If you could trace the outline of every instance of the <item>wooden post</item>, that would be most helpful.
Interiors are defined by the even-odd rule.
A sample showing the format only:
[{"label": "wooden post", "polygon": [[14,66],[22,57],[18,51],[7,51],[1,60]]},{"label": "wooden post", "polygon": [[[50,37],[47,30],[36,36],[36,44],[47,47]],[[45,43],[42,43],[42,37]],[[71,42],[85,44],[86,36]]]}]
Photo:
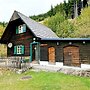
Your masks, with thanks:
[{"label": "wooden post", "polygon": [[32,62],[32,42],[30,45],[30,62]]},{"label": "wooden post", "polygon": [[20,59],[19,57],[19,61],[18,68],[21,69],[21,62],[22,56]]}]

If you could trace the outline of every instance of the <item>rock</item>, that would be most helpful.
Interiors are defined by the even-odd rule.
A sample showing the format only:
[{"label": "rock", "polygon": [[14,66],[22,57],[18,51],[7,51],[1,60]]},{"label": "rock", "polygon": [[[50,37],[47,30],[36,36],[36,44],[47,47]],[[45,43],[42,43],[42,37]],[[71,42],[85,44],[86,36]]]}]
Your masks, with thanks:
[{"label": "rock", "polygon": [[22,69],[20,69],[15,72],[18,74],[20,74],[26,71]]},{"label": "rock", "polygon": [[20,79],[23,80],[27,80],[32,78],[32,76],[24,76]]},{"label": "rock", "polygon": [[83,70],[79,69],[81,70],[77,69],[67,68],[61,68],[57,71],[65,74],[66,74],[78,76],[90,77],[90,70]]}]

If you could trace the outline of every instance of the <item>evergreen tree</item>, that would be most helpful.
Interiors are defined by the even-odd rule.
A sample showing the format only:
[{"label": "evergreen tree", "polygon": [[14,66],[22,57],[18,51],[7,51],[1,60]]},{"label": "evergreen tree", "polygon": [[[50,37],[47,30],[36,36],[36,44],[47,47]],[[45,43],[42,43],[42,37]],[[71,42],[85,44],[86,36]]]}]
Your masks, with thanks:
[{"label": "evergreen tree", "polygon": [[81,0],[79,0],[78,5],[78,15],[82,14],[81,13],[82,4]]},{"label": "evergreen tree", "polygon": [[88,0],[83,0],[83,6],[85,9],[86,5],[88,8]]},{"label": "evergreen tree", "polygon": [[64,1],[64,3],[63,8],[65,12],[65,16],[67,19],[68,15],[68,2],[67,4],[65,0]]},{"label": "evergreen tree", "polygon": [[53,6],[51,4],[51,9],[48,13],[48,14],[50,17],[55,15],[55,12]]}]

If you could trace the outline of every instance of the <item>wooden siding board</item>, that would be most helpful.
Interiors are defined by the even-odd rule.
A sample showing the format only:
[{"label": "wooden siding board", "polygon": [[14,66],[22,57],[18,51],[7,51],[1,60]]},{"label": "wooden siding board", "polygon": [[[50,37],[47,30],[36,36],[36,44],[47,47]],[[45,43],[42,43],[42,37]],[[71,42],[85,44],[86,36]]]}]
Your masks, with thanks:
[{"label": "wooden siding board", "polygon": [[[15,45],[20,45],[20,44],[25,46],[25,52],[24,56],[30,56],[30,43],[31,43],[34,36],[32,34],[28,28],[27,29],[25,33],[20,34],[16,34],[15,29],[14,27],[14,31],[10,40],[8,41],[11,42]],[[12,49],[8,48],[7,51],[7,55],[10,56],[17,56],[19,55],[14,55],[14,47],[10,48]]]},{"label": "wooden siding board", "polygon": [[56,48],[56,62],[63,62],[63,49],[61,45],[59,46],[54,47]]},{"label": "wooden siding board", "polygon": [[86,64],[90,64],[90,44],[85,44],[87,45],[80,45],[80,57],[81,63]]},{"label": "wooden siding board", "polygon": [[48,61],[48,47],[46,46],[41,46],[40,49],[40,61]]},{"label": "wooden siding board", "polygon": [[[72,43],[72,46],[78,46],[79,47],[79,59],[80,59],[80,63],[90,64],[90,43],[88,42],[85,45],[82,42],[79,42],[77,41]],[[67,41],[66,42],[60,42],[60,45],[56,45],[56,42],[49,42],[49,41],[46,42],[45,40],[43,43],[48,44],[48,47],[46,48],[46,54],[47,54],[47,57],[48,57],[47,50],[48,47],[52,46],[55,47],[55,50],[56,52],[55,52],[55,60],[56,62],[63,62],[63,60],[64,58],[63,58],[64,56],[63,55],[64,52],[63,52],[63,49],[65,46],[69,46],[69,42]],[[45,54],[42,54],[42,60],[44,60],[44,56]],[[70,63],[70,61],[69,60],[65,62],[67,62]],[[45,58],[48,59],[48,58]],[[75,60],[77,62],[77,61]],[[42,47],[43,48],[43,47]],[[42,53],[42,52],[41,52]],[[48,61],[48,60],[47,60]]]},{"label": "wooden siding board", "polygon": [[48,56],[49,62],[50,64],[54,64],[55,62],[55,47],[49,47],[48,50]]}]

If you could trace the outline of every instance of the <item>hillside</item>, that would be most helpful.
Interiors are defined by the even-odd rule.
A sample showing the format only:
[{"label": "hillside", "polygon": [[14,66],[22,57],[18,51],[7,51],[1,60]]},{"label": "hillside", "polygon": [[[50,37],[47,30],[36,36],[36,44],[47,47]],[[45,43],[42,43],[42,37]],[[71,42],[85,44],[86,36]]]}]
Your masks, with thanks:
[{"label": "hillside", "polygon": [[9,22],[0,22],[0,39],[2,35],[8,23]]},{"label": "hillside", "polygon": [[[0,57],[4,57],[3,56],[5,57],[7,54],[7,50],[6,45],[4,45],[0,44]],[[0,39],[4,31],[6,26],[4,27],[1,23],[0,26]]]},{"label": "hillside", "polygon": [[[45,25],[53,30],[58,36],[62,38],[63,37],[68,37],[72,38],[70,37],[74,38],[74,37],[76,38],[87,37],[85,38],[90,37],[90,23],[89,25],[90,21],[90,5],[87,9],[87,4],[84,3],[84,2],[79,2],[82,0],[76,0],[78,1],[77,5],[78,3],[77,7],[78,8],[76,13],[75,11],[74,4],[74,2],[72,0],[69,0],[69,1],[67,4],[65,0],[64,3],[61,3],[55,6],[56,7],[51,6],[51,9],[47,12],[43,14],[31,16],[29,17]],[[82,7],[81,3],[83,3],[83,10]],[[75,18],[73,19],[70,18]],[[77,16],[78,14],[78,18]]]},{"label": "hillside", "polygon": [[90,37],[90,5],[88,8],[82,9],[81,15],[79,17],[72,19],[65,19],[64,15],[63,17],[60,13],[58,13],[54,16],[48,18],[43,21],[43,25],[44,24],[50,28],[60,37],[77,37],[75,38],[82,37]]},{"label": "hillside", "polygon": [[71,21],[74,25],[76,28],[74,32],[75,33],[74,36],[77,37],[90,37],[90,5],[89,7],[84,9],[83,11],[82,9],[82,15],[81,13],[80,17],[76,18],[77,19],[71,20]]},{"label": "hillside", "polygon": [[0,39],[5,29],[6,28],[2,26],[4,25],[0,25]]},{"label": "hillside", "polygon": [[47,18],[50,17],[54,16],[56,13],[61,12],[62,15],[66,14],[64,12],[64,4],[63,3],[59,3],[61,4],[57,4],[54,8],[51,4],[51,9],[45,13],[37,15],[30,16],[30,18],[34,19],[34,20],[39,22],[42,21]]}]

